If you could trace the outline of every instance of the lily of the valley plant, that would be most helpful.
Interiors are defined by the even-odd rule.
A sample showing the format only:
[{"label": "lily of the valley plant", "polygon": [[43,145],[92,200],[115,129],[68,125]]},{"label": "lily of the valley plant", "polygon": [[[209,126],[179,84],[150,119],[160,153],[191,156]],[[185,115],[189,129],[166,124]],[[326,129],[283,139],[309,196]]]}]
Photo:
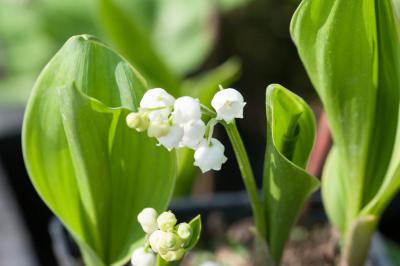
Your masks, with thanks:
[{"label": "lily of the valley plant", "polygon": [[[266,101],[267,115],[267,144],[263,185],[264,198],[260,198],[247,153],[235,124],[235,118],[243,118],[243,110],[246,104],[240,92],[232,88],[224,89],[221,85],[219,90],[211,100],[212,111],[197,99],[187,96],[183,96],[176,99],[161,87],[148,90],[141,99],[138,111],[130,113],[126,118],[127,125],[139,132],[147,132],[147,136],[156,138],[159,146],[163,146],[169,151],[182,148],[189,148],[194,150],[194,165],[199,167],[202,172],[212,170],[220,170],[222,165],[227,159],[224,153],[225,147],[220,141],[213,137],[214,128],[218,123],[224,126],[232,143],[247,191],[252,205],[256,229],[254,235],[263,248],[258,247],[257,265],[272,264],[279,264],[285,244],[288,239],[292,227],[308,195],[318,187],[318,181],[304,171],[314,142],[315,127],[313,113],[304,101],[281,86],[274,84],[267,89]],[[201,119],[207,119],[207,124]]]}]

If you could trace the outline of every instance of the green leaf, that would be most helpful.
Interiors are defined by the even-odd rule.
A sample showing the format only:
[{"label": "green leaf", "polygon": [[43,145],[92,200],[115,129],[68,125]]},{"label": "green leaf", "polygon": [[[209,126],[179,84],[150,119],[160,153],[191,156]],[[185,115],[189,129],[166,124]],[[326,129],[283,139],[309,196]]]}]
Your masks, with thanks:
[{"label": "green leaf", "polygon": [[343,249],[342,261],[346,263],[342,265],[364,265],[365,260],[368,255],[370,244],[373,234],[378,223],[378,217],[372,215],[368,215],[357,218],[353,223],[349,231],[348,238]]},{"label": "green leaf", "polygon": [[240,75],[241,71],[241,65],[240,61],[236,58],[231,58],[216,68],[204,73],[186,80],[183,82],[181,90],[181,95],[189,95],[193,97],[198,98],[200,102],[209,107],[211,107],[211,101],[214,95],[219,89],[219,84],[225,87],[230,85],[238,79]]},{"label": "green leaf", "polygon": [[191,239],[189,243],[185,249],[188,251],[194,248],[197,244],[200,238],[202,227],[201,221],[201,217],[202,216],[198,215],[189,222],[190,227],[191,225],[192,231],[192,235]]},{"label": "green leaf", "polygon": [[308,196],[318,187],[319,183],[316,178],[310,175],[304,170],[314,143],[315,133],[315,123],[314,116],[310,108],[303,100],[280,85],[274,84],[268,87],[266,93],[267,135],[267,143],[264,166],[264,177],[263,181],[264,201],[264,206],[266,221],[267,232],[266,237],[272,258],[279,264],[285,244],[289,237],[291,229],[295,222]]},{"label": "green leaf", "polygon": [[[344,233],[349,230],[353,222],[365,207],[370,206],[362,214],[380,214],[394,193],[399,189],[400,185],[389,181],[397,178],[393,173],[399,163],[399,158],[392,157],[400,151],[394,149],[396,133],[399,129],[400,59],[400,45],[398,32],[399,28],[394,13],[391,0],[358,0],[352,1],[340,0],[316,1],[304,0],[296,11],[291,24],[291,33],[310,78],[322,101],[328,117],[335,145],[335,153],[328,162],[328,170],[324,171],[324,202],[330,217],[337,227]],[[341,204],[335,204],[340,197]],[[393,186],[389,189],[389,184]],[[377,204],[381,207],[373,206]]]},{"label": "green leaf", "polygon": [[[171,72],[180,77],[182,77],[195,70],[201,65],[210,53],[213,47],[217,34],[217,22],[218,6],[215,0],[193,0],[189,1],[183,0],[137,0],[133,1],[127,0],[108,0],[114,9],[112,10],[105,9],[104,11],[114,16],[115,6],[126,12],[124,13],[130,17],[130,24],[122,26],[128,30],[128,27],[135,27],[144,32],[151,46],[157,53]],[[124,30],[120,32],[126,36],[125,38],[133,42],[127,43],[130,47],[138,41],[134,36],[128,36]]]},{"label": "green leaf", "polygon": [[136,219],[138,213],[145,207],[153,207],[159,211],[165,210],[173,190],[175,175],[175,159],[172,153],[156,146],[155,141],[126,127],[125,116],[136,108],[147,86],[140,74],[115,53],[93,38],[85,35],[72,37],[54,57],[42,72],[35,85],[27,107],[23,127],[23,149],[26,166],[33,184],[42,198],[50,208],[61,220],[80,246],[86,265],[122,265],[129,257],[131,252],[142,240],[143,233]]},{"label": "green leaf", "polygon": [[152,87],[163,87],[175,95],[179,85],[179,81],[171,72],[164,61],[159,55],[145,31],[139,26],[135,20],[116,4],[111,0],[98,0],[99,18],[99,22],[119,52],[126,57],[129,62],[140,71],[150,83]]}]

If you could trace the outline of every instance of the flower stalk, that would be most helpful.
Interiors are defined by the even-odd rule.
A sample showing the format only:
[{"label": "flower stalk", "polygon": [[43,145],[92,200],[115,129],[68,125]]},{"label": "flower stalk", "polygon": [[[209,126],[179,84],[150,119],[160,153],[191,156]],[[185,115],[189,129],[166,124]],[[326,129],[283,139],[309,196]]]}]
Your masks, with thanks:
[{"label": "flower stalk", "polygon": [[253,172],[246,149],[245,148],[242,139],[234,121],[230,123],[222,123],[225,128],[232,145],[239,167],[245,187],[249,196],[250,201],[254,217],[254,222],[258,233],[265,237],[266,232],[264,214],[261,202],[258,193],[258,191]]}]

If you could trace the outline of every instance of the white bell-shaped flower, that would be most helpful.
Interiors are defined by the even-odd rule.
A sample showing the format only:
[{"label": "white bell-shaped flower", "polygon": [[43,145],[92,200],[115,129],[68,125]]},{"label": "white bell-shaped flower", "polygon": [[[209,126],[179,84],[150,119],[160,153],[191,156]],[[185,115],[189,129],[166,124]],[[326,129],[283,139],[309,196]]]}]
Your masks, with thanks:
[{"label": "white bell-shaped flower", "polygon": [[184,96],[177,99],[176,100],[174,104],[174,110],[172,113],[172,117],[174,124],[178,124],[182,125],[187,123],[192,120],[199,120],[201,117],[201,111],[200,104],[198,100],[188,96]]},{"label": "white bell-shaped flower", "polygon": [[158,215],[156,210],[152,208],[145,208],[139,213],[137,219],[139,220],[138,221],[142,227],[143,231],[147,233],[147,234],[151,234],[152,233],[158,229],[157,221],[157,217]]},{"label": "white bell-shaped flower", "polygon": [[216,110],[217,114],[217,120],[224,120],[228,123],[232,122],[236,118],[243,118],[243,109],[246,103],[244,101],[242,94],[236,90],[231,88],[227,88],[229,89],[224,89],[217,92],[214,96],[211,102],[212,107]]},{"label": "white bell-shaped flower", "polygon": [[180,144],[181,147],[187,147],[192,149],[196,149],[201,141],[204,139],[204,135],[206,130],[206,126],[204,122],[201,120],[192,120],[183,125],[184,133],[182,140]]},{"label": "white bell-shaped flower", "polygon": [[[148,117],[151,122],[157,119],[167,119],[170,113],[175,100],[174,97],[161,88],[155,88],[147,91],[143,96],[140,102],[140,108],[149,111]],[[153,110],[157,108],[159,110]]]},{"label": "white bell-shaped flower", "polygon": [[194,157],[195,160],[194,165],[199,167],[203,173],[208,171],[212,169],[215,170],[220,170],[223,163],[227,162],[227,159],[224,154],[225,149],[222,143],[215,138],[211,138],[210,143],[205,140],[201,142],[195,152]]},{"label": "white bell-shaped flower", "polygon": [[172,125],[169,129],[168,133],[164,136],[157,138],[159,142],[159,144],[164,146],[167,150],[171,151],[173,148],[177,148],[179,145],[181,141],[184,134],[184,131],[182,127],[178,125]]},{"label": "white bell-shaped flower", "polygon": [[156,256],[150,251],[148,251],[146,252],[145,248],[142,247],[137,249],[133,252],[131,259],[131,262],[133,266],[156,266]]}]

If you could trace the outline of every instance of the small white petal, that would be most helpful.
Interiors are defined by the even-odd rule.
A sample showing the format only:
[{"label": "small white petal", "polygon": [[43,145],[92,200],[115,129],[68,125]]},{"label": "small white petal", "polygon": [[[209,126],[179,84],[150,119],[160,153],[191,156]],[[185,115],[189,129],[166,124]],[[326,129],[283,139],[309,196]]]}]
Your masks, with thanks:
[{"label": "small white petal", "polygon": [[131,258],[131,262],[133,266],[156,266],[156,256],[150,251],[146,252],[144,248],[143,247],[136,249],[133,253]]},{"label": "small white petal", "polygon": [[145,208],[139,213],[137,218],[144,231],[148,234],[150,234],[157,230],[158,229],[157,222],[157,217],[158,215],[156,210],[152,208]]},{"label": "small white petal", "polygon": [[184,132],[184,130],[178,125],[173,125],[169,128],[169,132],[164,136],[157,138],[159,142],[159,144],[164,146],[164,147],[170,151],[174,148],[177,148],[182,139]]},{"label": "small white petal", "polygon": [[192,149],[196,149],[201,141],[204,139],[204,135],[206,130],[206,126],[202,120],[192,120],[183,125],[184,133],[182,140],[180,144],[181,147],[187,147]]},{"label": "small white petal", "polygon": [[187,123],[192,120],[199,120],[201,117],[201,111],[200,104],[198,100],[188,96],[184,96],[177,99],[174,104],[174,110],[172,113],[173,124],[180,124],[182,125]]},{"label": "small white petal", "polygon": [[225,149],[222,143],[216,139],[212,138],[209,146],[206,140],[203,140],[199,145],[195,152],[194,157],[195,160],[194,165],[199,167],[203,173],[208,171],[212,169],[215,170],[220,170],[223,163],[225,163],[227,159],[224,154]]},{"label": "small white petal", "polygon": [[155,88],[147,91],[146,92],[143,96],[140,103],[140,107],[146,109],[159,108],[172,106],[174,103],[174,97],[167,93],[164,89],[160,88]]},{"label": "small white petal", "polygon": [[216,110],[217,114],[217,120],[224,120],[228,123],[232,122],[236,118],[243,118],[243,109],[246,103],[245,103],[242,95],[237,90],[230,88],[218,91],[214,96],[211,103],[212,107]]},{"label": "small white petal", "polygon": [[[140,104],[140,108],[143,110],[147,110],[150,112],[148,115],[149,120],[151,121],[168,119],[169,114],[171,113],[171,109],[174,104],[175,99],[162,88],[155,88],[147,91],[142,98]],[[163,108],[165,109],[155,110],[152,111],[148,109],[153,109],[156,108]]]}]

